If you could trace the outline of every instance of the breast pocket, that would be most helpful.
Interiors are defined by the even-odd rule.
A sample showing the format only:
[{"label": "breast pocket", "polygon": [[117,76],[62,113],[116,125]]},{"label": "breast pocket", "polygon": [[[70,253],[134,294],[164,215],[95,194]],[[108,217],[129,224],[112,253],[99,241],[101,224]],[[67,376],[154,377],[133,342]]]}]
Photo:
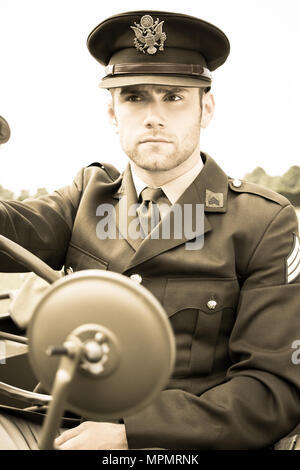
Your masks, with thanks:
[{"label": "breast pocket", "polygon": [[224,309],[231,309],[233,314],[236,307],[238,296],[238,284],[236,280],[211,280],[194,279],[169,279],[167,283],[163,303],[173,329],[176,341],[176,360],[173,378],[210,374],[212,370]]},{"label": "breast pocket", "polygon": [[65,262],[65,269],[68,273],[71,267],[71,271],[78,271],[88,269],[93,269],[108,270],[108,262],[94,255],[75,245],[71,244],[70,243]]}]

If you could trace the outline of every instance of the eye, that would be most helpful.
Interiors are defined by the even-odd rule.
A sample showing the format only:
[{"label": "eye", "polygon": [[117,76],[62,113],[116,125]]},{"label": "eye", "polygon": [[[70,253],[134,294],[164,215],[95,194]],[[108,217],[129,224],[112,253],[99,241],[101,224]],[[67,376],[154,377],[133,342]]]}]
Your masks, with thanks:
[{"label": "eye", "polygon": [[165,97],[165,101],[171,101],[173,102],[182,100],[182,97],[176,94],[170,94]]},{"label": "eye", "polygon": [[125,100],[129,102],[138,102],[142,101],[143,96],[136,94],[131,94],[126,96]]}]

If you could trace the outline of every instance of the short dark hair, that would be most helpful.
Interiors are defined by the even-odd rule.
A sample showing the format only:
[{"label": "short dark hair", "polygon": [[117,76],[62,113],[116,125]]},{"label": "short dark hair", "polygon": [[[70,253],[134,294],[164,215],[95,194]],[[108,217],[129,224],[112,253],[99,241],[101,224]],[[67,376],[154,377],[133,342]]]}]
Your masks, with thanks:
[{"label": "short dark hair", "polygon": [[208,93],[211,89],[211,87],[205,87],[207,88],[199,87],[199,92],[200,102],[201,112],[202,110],[202,99],[204,94]]},{"label": "short dark hair", "polygon": [[202,97],[204,93],[208,93],[211,89],[211,87],[207,87],[205,88],[201,87],[199,88],[200,92],[200,96]]}]

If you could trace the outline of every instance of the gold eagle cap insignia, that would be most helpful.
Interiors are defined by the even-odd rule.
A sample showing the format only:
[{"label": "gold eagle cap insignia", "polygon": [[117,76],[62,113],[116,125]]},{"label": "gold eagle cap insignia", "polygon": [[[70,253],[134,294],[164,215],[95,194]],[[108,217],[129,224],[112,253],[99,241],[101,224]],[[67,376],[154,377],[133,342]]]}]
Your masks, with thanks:
[{"label": "gold eagle cap insignia", "polygon": [[164,21],[161,21],[157,18],[155,22],[150,15],[144,15],[141,19],[138,25],[135,21],[135,26],[130,26],[135,33],[134,44],[137,50],[142,52],[146,54],[152,55],[156,53],[158,49],[163,52],[164,48],[164,43],[166,40],[166,34],[162,30]]}]

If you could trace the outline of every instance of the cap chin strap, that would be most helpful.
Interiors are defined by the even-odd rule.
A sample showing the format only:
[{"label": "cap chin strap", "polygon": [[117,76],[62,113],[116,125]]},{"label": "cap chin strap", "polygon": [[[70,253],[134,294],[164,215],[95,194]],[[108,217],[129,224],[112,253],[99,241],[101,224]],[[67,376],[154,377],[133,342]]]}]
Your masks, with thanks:
[{"label": "cap chin strap", "polygon": [[133,63],[115,64],[109,65],[105,67],[105,75],[110,76],[126,74],[140,74],[145,75],[154,74],[152,75],[171,74],[184,75],[198,77],[205,79],[210,82],[212,78],[212,74],[210,73],[209,69],[198,64],[189,64],[167,63],[152,63]]}]

